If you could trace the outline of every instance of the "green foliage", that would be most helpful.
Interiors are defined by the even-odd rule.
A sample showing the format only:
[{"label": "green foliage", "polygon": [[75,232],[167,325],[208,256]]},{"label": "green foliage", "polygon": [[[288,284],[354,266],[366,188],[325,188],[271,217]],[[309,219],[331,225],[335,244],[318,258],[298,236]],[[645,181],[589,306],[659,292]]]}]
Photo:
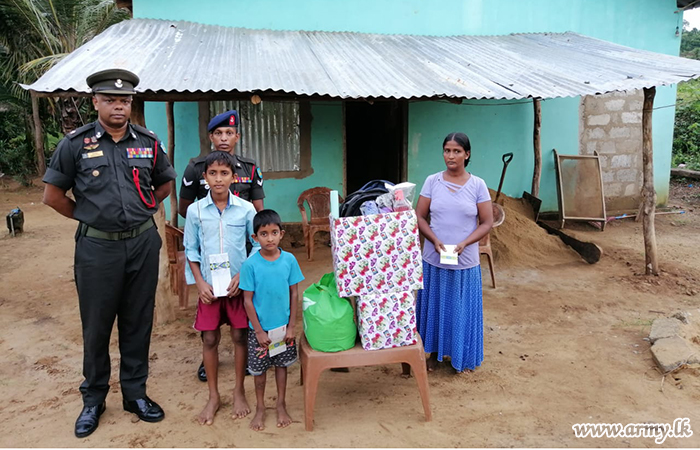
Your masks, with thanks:
[{"label": "green foliage", "polygon": [[[676,167],[680,164],[685,164],[687,169],[700,170],[700,80],[693,80],[688,82],[682,83],[678,86],[672,157],[672,166]],[[693,30],[684,29],[681,42],[681,56],[694,59],[700,59],[700,30],[694,28]]]},{"label": "green foliage", "polygon": [[[18,83],[31,84],[64,57],[112,25],[129,18],[129,11],[117,8],[115,0],[0,0],[0,171],[26,182],[35,169],[33,135],[30,127],[31,107],[30,96]],[[46,139],[45,146],[47,154],[52,153],[64,130],[68,131],[90,120],[91,108],[89,102],[78,98],[72,104],[73,108],[62,109],[67,104],[44,98],[40,102],[40,114]]]},{"label": "green foliage", "polygon": [[11,109],[0,113],[0,171],[15,178],[24,184],[28,184],[30,176],[34,173],[35,169],[32,149],[32,145],[28,142],[26,129],[23,125],[24,120],[20,113],[16,110]]},{"label": "green foliage", "polygon": [[687,58],[695,59],[699,59],[700,49],[700,31],[696,28],[691,29],[693,30],[684,29],[682,34],[680,50],[680,56]]},{"label": "green foliage", "polygon": [[[19,108],[11,108],[0,112],[0,172],[13,177],[23,184],[27,185],[36,172],[35,154],[33,136],[27,123],[30,118],[25,116],[23,110]],[[44,145],[45,151],[45,157],[47,161],[50,156],[55,150],[62,136],[59,130],[59,125],[52,117],[48,117],[43,121],[45,141]]]}]

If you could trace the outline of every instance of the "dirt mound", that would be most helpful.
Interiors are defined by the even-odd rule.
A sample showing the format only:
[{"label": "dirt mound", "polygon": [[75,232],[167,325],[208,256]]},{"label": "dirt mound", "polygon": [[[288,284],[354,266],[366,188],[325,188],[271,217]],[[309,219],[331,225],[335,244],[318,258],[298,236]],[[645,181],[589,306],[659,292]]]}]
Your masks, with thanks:
[{"label": "dirt mound", "polygon": [[[505,222],[491,231],[491,243],[495,261],[500,267],[538,267],[543,265],[562,264],[573,262],[582,261],[581,257],[569,247],[562,243],[559,237],[549,234],[533,221],[532,210],[525,200],[512,198],[501,194],[499,201],[505,209]],[[495,199],[495,192],[490,189],[491,196]]]}]

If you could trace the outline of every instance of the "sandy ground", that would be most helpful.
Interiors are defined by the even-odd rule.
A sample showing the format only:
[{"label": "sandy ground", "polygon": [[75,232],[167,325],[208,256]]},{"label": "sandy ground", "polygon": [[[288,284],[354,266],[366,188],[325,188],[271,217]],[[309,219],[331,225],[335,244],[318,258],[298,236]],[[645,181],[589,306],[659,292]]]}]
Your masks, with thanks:
[{"label": "sandy ground", "polygon": [[[664,447],[700,447],[700,369],[689,367],[663,379],[654,366],[646,337],[653,319],[680,310],[689,311],[693,321],[700,321],[700,189],[675,184],[671,204],[683,207],[686,214],[658,216],[656,224],[662,274],[658,277],[642,277],[644,262],[641,224],[628,219],[611,222],[603,233],[583,224],[567,229],[580,238],[596,242],[606,252],[600,262],[591,266],[519,214],[514,203],[507,210],[507,222],[493,233],[498,289],[493,290],[484,264],[485,363],[473,373],[457,374],[446,364],[429,376],[433,422],[425,423],[415,379],[401,379],[399,365],[353,369],[348,373],[323,373],[316,405],[315,431],[305,432],[298,364],[290,368],[287,403],[294,422],[288,429],[276,429],[273,409],[269,409],[265,432],[250,431],[247,420],[232,421],[230,392],[233,387],[233,357],[229,341],[223,346],[220,386],[227,397],[212,427],[196,425],[194,418],[207,400],[207,388],[194,377],[201,358],[200,336],[191,328],[194,307],[179,312],[177,321],[154,328],[148,394],[165,408],[167,418],[157,425],[140,422],[122,410],[118,381],[118,355],[115,330],[112,351],[112,390],[98,430],[85,440],[73,437],[73,425],[82,405],[80,395],[82,348],[76,293],[72,273],[74,224],[40,203],[41,189],[6,186],[0,191],[0,210],[5,214],[18,205],[26,212],[25,234],[0,239],[0,399],[0,447],[434,447],[551,447],[656,447],[652,439],[575,438],[571,425],[584,422],[629,423],[670,423],[677,418],[688,417],[695,435],[688,439],[666,439]],[[294,249],[306,277],[302,289],[331,269],[330,251],[317,246],[317,262],[305,263],[304,248]],[[274,405],[274,381],[268,377],[267,406]],[[254,400],[252,379],[245,380],[249,401]]]}]

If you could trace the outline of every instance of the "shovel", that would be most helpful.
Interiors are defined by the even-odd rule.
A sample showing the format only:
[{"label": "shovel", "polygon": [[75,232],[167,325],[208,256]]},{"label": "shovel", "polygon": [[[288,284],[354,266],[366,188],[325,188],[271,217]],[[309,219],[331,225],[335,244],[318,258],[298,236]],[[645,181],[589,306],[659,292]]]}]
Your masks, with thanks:
[{"label": "shovel", "polygon": [[497,203],[499,199],[503,182],[508,165],[513,158],[513,152],[502,154],[503,168],[497,192],[495,199],[492,205],[493,209],[493,221],[494,219],[493,227],[497,227],[503,223],[505,219],[505,212],[502,206]]}]

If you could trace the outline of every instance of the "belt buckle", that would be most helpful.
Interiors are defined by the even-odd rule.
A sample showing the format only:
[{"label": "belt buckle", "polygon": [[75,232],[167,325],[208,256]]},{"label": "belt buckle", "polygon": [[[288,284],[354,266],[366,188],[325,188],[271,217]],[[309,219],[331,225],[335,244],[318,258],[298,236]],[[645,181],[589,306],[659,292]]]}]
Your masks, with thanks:
[{"label": "belt buckle", "polygon": [[119,240],[134,238],[133,233],[134,229],[130,230],[119,232]]}]

